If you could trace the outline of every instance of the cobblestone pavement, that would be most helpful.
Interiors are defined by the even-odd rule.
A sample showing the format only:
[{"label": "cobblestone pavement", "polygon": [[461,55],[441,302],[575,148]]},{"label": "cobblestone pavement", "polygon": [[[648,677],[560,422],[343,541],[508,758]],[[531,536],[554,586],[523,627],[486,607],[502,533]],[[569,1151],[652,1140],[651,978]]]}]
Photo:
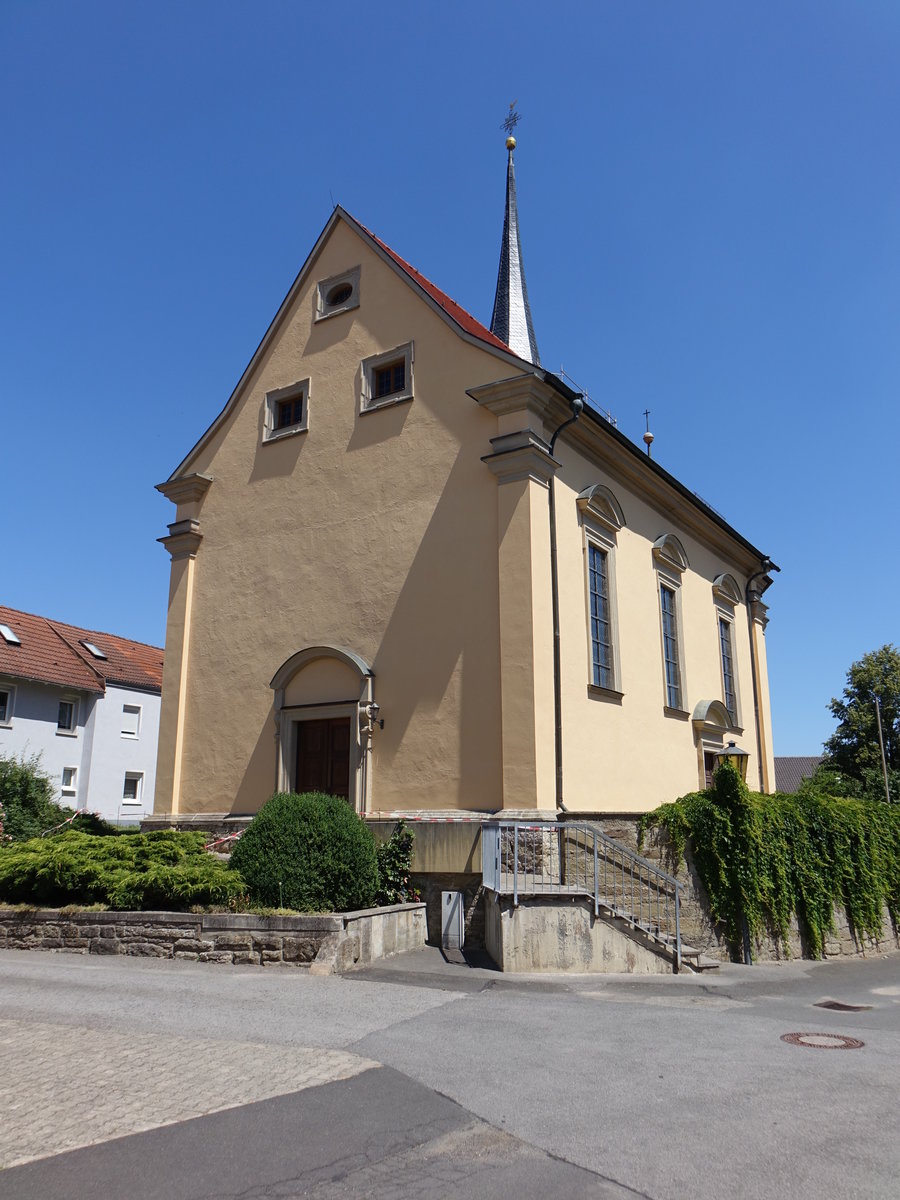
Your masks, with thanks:
[{"label": "cobblestone pavement", "polygon": [[0,1034],[0,1169],[65,1151],[354,1076],[378,1064],[345,1051],[232,1041],[105,1032],[76,1027],[1,1019]]}]

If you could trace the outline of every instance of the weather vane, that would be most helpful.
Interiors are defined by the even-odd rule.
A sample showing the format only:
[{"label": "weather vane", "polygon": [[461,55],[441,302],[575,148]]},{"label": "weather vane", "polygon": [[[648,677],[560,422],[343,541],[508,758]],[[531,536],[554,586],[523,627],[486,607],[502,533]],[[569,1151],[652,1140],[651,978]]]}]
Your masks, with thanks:
[{"label": "weather vane", "polygon": [[517,102],[515,100],[509,104],[509,113],[500,127],[506,131],[508,135],[512,136],[517,125],[521,119],[520,115],[515,110],[515,106]]}]

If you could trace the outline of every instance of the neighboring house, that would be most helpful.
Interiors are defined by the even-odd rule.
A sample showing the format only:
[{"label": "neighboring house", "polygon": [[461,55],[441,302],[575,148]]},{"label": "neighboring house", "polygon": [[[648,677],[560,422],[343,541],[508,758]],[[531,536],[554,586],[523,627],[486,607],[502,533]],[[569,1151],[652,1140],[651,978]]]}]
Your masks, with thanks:
[{"label": "neighboring house", "polygon": [[[255,812],[275,789],[321,789],[344,796],[361,813],[639,813],[703,785],[723,744],[733,740],[747,752],[751,786],[770,792],[775,785],[762,597],[776,568],[765,555],[588,404],[572,424],[580,398],[540,364],[521,263],[511,146],[503,247],[491,330],[482,325],[340,207],[334,210],[229,401],[160,491],[178,506],[164,543],[172,558],[155,814],[158,822]],[[556,582],[551,547],[550,498],[555,502]],[[554,597],[558,598],[559,638],[554,640]]]},{"label": "neighboring house", "polygon": [[823,756],[776,756],[774,761],[775,765],[775,773],[776,791],[789,794],[797,791],[803,781],[811,778],[820,764],[823,760]]},{"label": "neighboring house", "polygon": [[40,755],[41,764],[55,786],[57,800],[68,807],[91,810],[112,821],[134,822],[153,811],[163,657],[162,649],[109,634],[89,630],[0,606],[0,756],[12,757]]}]

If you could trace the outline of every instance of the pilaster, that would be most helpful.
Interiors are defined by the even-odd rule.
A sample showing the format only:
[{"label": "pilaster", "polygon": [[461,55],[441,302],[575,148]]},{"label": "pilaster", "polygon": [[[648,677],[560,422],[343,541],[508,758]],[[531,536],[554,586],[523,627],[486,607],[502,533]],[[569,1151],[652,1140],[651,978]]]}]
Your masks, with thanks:
[{"label": "pilaster", "polygon": [[188,683],[193,595],[197,555],[202,541],[199,514],[203,499],[212,481],[209,476],[194,475],[160,484],[157,489],[178,505],[175,521],[168,526],[169,535],[158,540],[171,554],[171,562],[166,639],[166,649],[163,676],[154,814],[178,814],[181,810],[181,779],[185,732],[186,699]]}]

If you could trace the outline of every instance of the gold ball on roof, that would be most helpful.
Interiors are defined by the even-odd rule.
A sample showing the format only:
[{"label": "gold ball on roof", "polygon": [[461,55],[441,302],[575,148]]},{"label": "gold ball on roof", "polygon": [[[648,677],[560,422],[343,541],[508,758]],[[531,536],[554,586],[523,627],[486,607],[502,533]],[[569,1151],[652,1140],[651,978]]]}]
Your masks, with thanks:
[{"label": "gold ball on roof", "polygon": [[511,151],[511,150],[515,149],[517,143],[515,137],[509,136],[506,140],[506,148]]}]

